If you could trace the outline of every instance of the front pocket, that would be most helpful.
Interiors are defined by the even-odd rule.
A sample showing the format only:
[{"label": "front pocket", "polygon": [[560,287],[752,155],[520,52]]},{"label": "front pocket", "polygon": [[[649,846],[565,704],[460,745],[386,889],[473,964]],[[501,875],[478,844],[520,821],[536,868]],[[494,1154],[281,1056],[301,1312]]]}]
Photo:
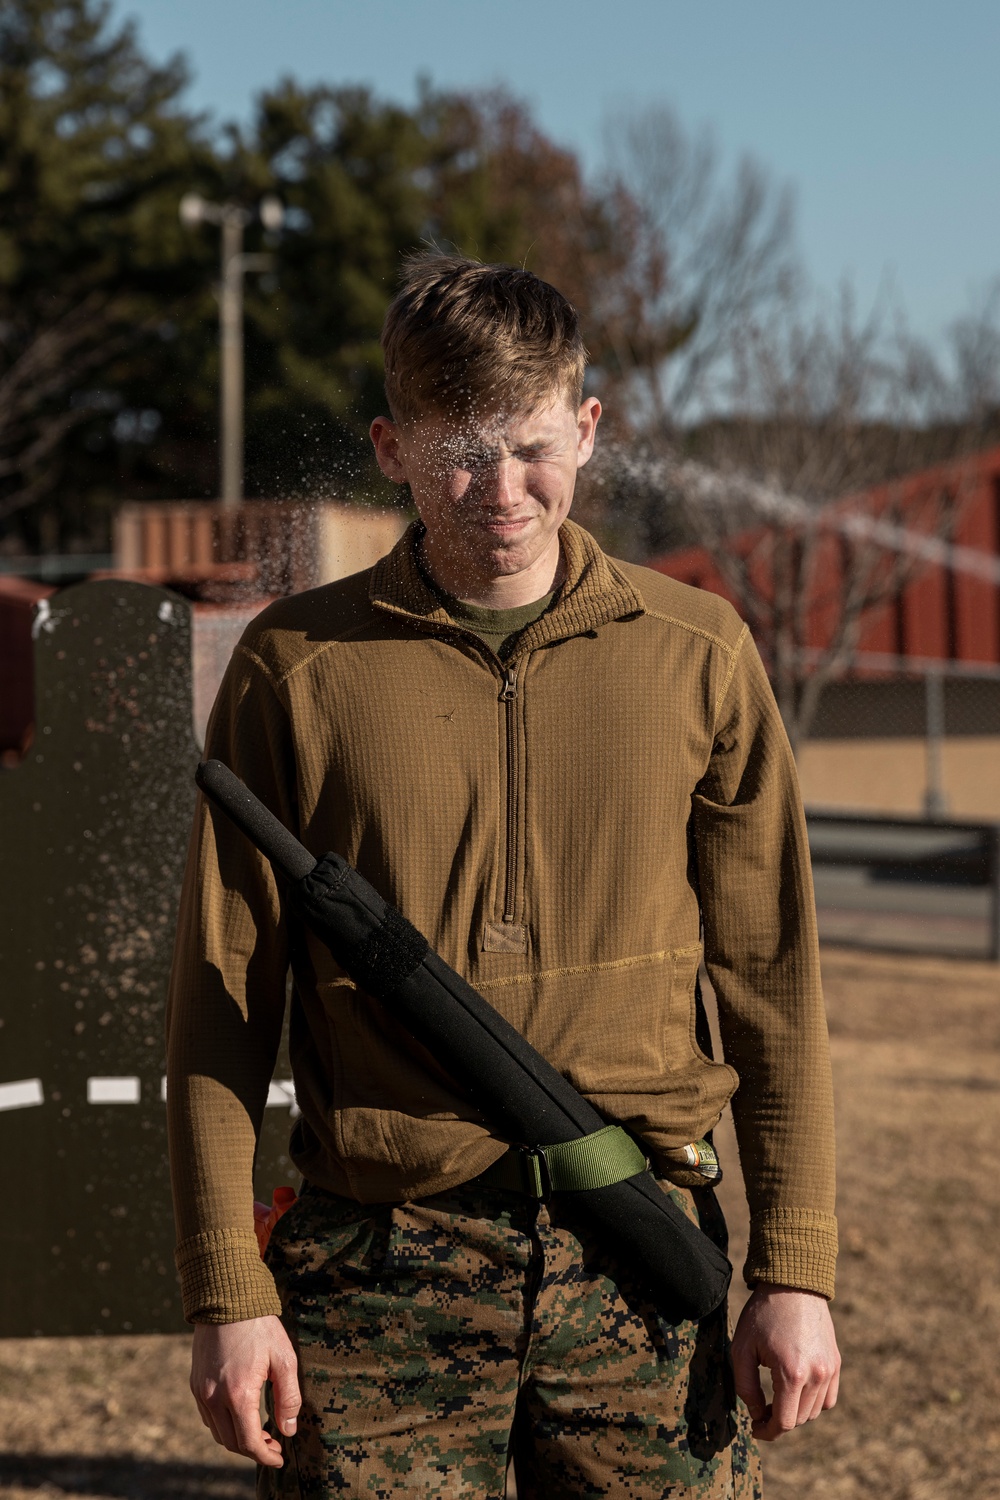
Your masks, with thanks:
[{"label": "front pocket", "polygon": [[385,1231],[378,1228],[377,1213],[385,1214],[385,1208],[377,1209],[331,1193],[306,1189],[277,1223],[268,1244],[265,1261],[280,1286],[283,1280],[307,1277],[317,1284],[343,1266],[362,1274],[384,1254]]},{"label": "front pocket", "polygon": [[[682,1057],[673,1033],[688,1034],[690,1004],[686,981],[696,973],[700,950],[696,945],[685,949],[646,954],[606,963],[545,972],[510,984],[484,985],[484,995],[582,1094],[654,1093],[663,1087],[664,1074],[691,1056],[687,1042]],[[682,1018],[674,1021],[678,1001]]]}]

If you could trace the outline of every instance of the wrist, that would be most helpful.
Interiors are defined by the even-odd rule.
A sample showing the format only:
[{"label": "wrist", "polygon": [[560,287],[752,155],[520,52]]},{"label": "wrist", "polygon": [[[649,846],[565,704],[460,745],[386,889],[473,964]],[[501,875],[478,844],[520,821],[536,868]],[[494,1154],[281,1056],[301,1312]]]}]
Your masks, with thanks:
[{"label": "wrist", "polygon": [[824,1302],[829,1300],[820,1292],[811,1289],[791,1286],[786,1284],[757,1281],[752,1289],[752,1295],[759,1298],[767,1298],[787,1296],[807,1297]]}]

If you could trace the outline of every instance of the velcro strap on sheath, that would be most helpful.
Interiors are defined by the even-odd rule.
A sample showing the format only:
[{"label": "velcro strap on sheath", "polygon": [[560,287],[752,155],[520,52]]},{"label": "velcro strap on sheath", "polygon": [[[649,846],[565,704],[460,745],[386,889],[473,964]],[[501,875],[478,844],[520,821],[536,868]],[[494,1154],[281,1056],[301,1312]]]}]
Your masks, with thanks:
[{"label": "velcro strap on sheath", "polygon": [[552,1192],[570,1192],[585,1191],[609,1186],[641,1173],[648,1167],[648,1161],[641,1149],[620,1126],[610,1125],[567,1142],[527,1151],[513,1147],[478,1179],[491,1186],[504,1188],[542,1199]]},{"label": "velcro strap on sheath", "polygon": [[350,974],[367,992],[377,994],[394,991],[418,968],[428,951],[428,940],[393,906],[387,906],[382,920],[376,929],[358,945],[351,957]]}]

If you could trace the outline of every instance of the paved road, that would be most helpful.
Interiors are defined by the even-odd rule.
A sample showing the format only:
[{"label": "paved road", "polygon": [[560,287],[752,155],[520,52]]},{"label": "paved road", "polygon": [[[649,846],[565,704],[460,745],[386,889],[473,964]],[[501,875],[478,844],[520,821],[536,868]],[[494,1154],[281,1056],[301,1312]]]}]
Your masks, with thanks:
[{"label": "paved road", "polygon": [[870,947],[974,957],[990,957],[995,897],[989,885],[981,883],[988,877],[988,863],[983,834],[980,829],[929,825],[830,820],[810,818],[810,836],[820,933],[822,940]]},{"label": "paved road", "polygon": [[993,894],[986,888],[876,879],[867,867],[814,865],[814,875],[820,936],[823,941],[856,944],[860,946],[977,957],[989,957]]}]

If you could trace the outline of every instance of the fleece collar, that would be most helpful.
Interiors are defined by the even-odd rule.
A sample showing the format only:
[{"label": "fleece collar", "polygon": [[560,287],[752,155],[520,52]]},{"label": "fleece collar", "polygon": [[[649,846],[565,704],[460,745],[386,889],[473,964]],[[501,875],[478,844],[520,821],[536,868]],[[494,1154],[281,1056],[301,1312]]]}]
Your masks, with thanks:
[{"label": "fleece collar", "polygon": [[[524,630],[517,644],[516,655],[556,639],[585,633],[609,622],[645,612],[643,598],[611,559],[605,555],[592,535],[569,519],[560,528],[559,535],[567,576],[552,607],[538,620]],[[426,582],[416,560],[416,545],[422,533],[422,523],[413,522],[393,549],[373,567],[368,594],[373,606],[427,625],[437,625],[454,630],[454,624],[440,600]]]}]

